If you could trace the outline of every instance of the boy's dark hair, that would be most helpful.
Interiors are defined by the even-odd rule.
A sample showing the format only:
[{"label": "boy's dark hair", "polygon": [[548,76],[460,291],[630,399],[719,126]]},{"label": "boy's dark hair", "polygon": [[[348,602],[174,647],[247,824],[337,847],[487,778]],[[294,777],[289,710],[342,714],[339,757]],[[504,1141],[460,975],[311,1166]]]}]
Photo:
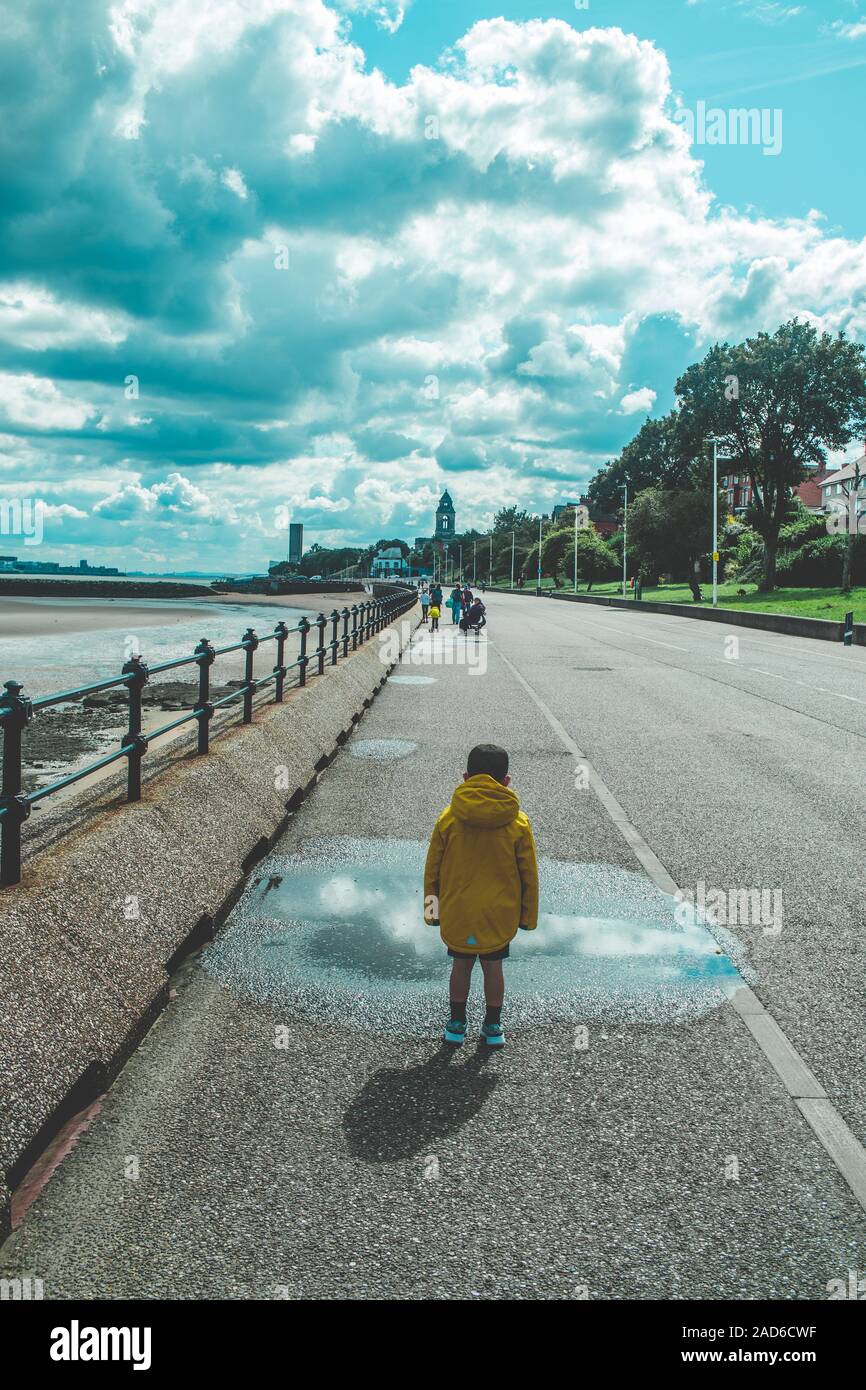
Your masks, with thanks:
[{"label": "boy's dark hair", "polygon": [[469,752],[467,763],[467,773],[471,776],[482,774],[487,774],[501,783],[508,773],[509,761],[509,756],[506,750],[496,745],[486,743],[477,745]]}]

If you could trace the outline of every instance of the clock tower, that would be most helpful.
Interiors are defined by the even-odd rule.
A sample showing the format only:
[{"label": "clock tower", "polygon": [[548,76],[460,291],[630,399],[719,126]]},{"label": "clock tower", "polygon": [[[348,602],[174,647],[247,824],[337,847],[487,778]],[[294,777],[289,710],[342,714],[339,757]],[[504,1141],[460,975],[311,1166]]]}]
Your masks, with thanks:
[{"label": "clock tower", "polygon": [[452,539],[455,533],[455,511],[453,502],[447,490],[445,490],[440,499],[436,512],[435,541],[446,541]]}]

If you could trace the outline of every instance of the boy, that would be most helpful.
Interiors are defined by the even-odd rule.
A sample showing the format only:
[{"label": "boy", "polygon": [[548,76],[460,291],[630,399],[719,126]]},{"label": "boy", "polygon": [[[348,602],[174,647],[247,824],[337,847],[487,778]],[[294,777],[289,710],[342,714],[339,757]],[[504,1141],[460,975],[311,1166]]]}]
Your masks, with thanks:
[{"label": "boy", "polygon": [[428,590],[423,590],[420,596],[420,599],[422,611],[422,623],[427,623],[428,611],[430,603],[430,596]]},{"label": "boy", "polygon": [[437,603],[433,602],[430,607],[431,632],[439,630],[440,606]]},{"label": "boy", "polygon": [[519,929],[535,930],[538,916],[538,880],[536,856],[531,827],[515,793],[509,789],[508,752],[494,744],[479,744],[470,751],[462,785],[455,790],[450,805],[438,818],[428,850],[424,878],[425,921],[438,926],[453,963],[450,981],[450,1020],[444,1032],[445,1041],[459,1046],[465,1040],[467,1003],[475,957],[480,957],[483,972],[486,1012],[482,1035],[489,1046],[503,1046],[505,1039],[500,1019],[504,993],[503,960],[509,955],[509,943]]}]

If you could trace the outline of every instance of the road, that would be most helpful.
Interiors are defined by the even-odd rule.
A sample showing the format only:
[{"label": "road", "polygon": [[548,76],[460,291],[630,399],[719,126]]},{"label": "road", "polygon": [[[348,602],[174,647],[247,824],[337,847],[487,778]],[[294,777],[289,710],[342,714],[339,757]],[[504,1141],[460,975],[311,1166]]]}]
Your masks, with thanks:
[{"label": "road", "polygon": [[[866,1121],[864,874],[866,651],[721,625],[493,594],[483,670],[459,663],[450,626],[424,664],[403,663],[365,718],[294,820],[219,943],[184,968],[173,1000],[0,1256],[0,1273],[43,1277],[46,1297],[509,1299],[827,1299],[829,1283],[866,1269],[866,1212],[851,1187],[862,1179]],[[666,888],[775,891],[779,922],[738,924],[715,934],[753,992],[708,996],[659,969],[644,1008],[629,995],[642,964],[628,961],[619,985],[599,960],[554,962],[549,977],[560,1003],[519,987],[521,939],[507,967],[506,1049],[490,1057],[470,1043],[454,1056],[440,1047],[436,1030],[445,1017],[445,959],[412,978],[378,960],[367,999],[347,991],[341,941],[321,935],[324,965],[299,985],[278,908],[263,945],[255,921],[269,913],[267,890],[302,865],[310,903],[333,861],[356,885],[396,883],[413,865],[463,769],[467,748],[482,740],[509,748],[514,782],[548,868],[652,911]],[[843,1136],[832,1156],[816,1131]]]}]

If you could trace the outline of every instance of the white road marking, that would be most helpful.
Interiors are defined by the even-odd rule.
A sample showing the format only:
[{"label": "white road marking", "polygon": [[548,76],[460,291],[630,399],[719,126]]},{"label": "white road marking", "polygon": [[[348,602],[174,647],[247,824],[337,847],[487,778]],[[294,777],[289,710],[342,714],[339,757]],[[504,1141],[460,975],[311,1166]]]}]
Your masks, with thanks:
[{"label": "white road marking", "polygon": [[[745,986],[737,990],[731,1000],[732,1005],[859,1203],[866,1211],[866,1151],[849,1128],[802,1057],[751,989]],[[568,752],[587,768],[589,784],[652,881],[664,892],[673,896],[679,891],[678,885],[630,820],[621,805],[590,761],[540,696],[495,643],[491,643],[502,661],[533,701]]]},{"label": "white road marking", "polygon": [[833,697],[843,699],[860,704],[866,704],[866,701],[862,700],[857,697],[853,697],[839,692],[835,692],[822,687],[814,688],[822,693],[826,693],[835,696]]},{"label": "white road marking", "polygon": [[[835,651],[839,645],[822,639],[803,638],[803,649],[796,649],[790,646],[779,646],[774,642],[761,640],[776,635],[768,631],[757,635],[755,629],[741,627],[736,621],[736,613],[740,610],[727,610],[731,615],[729,627],[738,628],[737,636],[741,642],[753,642],[765,655],[772,655],[778,652],[794,655],[801,659],[806,658],[850,669],[858,660],[863,662],[863,670],[866,675],[866,659],[859,656],[860,648],[854,647],[844,649],[850,654],[842,658],[816,648],[828,647]],[[683,621],[701,623],[702,619],[690,619],[663,614],[644,613],[644,618],[671,632],[676,628],[680,632]],[[600,605],[573,605],[587,614],[603,613],[607,616],[628,616],[629,609],[607,609]],[[709,637],[720,635],[711,629],[693,632],[695,636]],[[716,627],[725,626],[717,623]]]},{"label": "white road marking", "polygon": [[[637,633],[629,634],[639,640],[651,643],[690,654],[690,649],[656,639],[643,636]],[[602,623],[596,623],[596,628],[615,632],[617,636],[622,635],[619,630]]]},{"label": "white road marking", "polygon": [[[808,683],[795,678],[774,673],[762,668],[754,668],[743,662],[739,669],[750,670],[768,677],[800,686],[813,692],[826,693],[834,697],[856,703],[866,705],[865,700],[825,688],[812,686]],[[630,635],[640,640],[683,652],[698,659],[706,654],[634,633]],[[614,632],[621,636],[621,630],[613,628],[606,624],[595,622],[595,628]],[[726,658],[712,656],[709,659],[731,666],[735,665]]]}]

